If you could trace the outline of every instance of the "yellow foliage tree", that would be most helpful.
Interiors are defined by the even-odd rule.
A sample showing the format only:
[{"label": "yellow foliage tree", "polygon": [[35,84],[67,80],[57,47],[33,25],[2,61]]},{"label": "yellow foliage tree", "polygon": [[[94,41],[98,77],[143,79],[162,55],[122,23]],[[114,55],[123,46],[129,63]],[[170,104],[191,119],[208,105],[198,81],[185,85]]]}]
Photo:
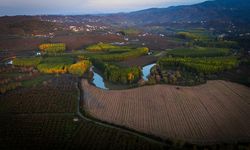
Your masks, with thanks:
[{"label": "yellow foliage tree", "polygon": [[128,72],[128,81],[133,81],[134,79],[134,74],[130,72],[129,74]]},{"label": "yellow foliage tree", "polygon": [[69,73],[79,76],[82,76],[87,70],[91,65],[91,62],[87,60],[82,60],[84,61],[80,61],[74,64],[72,64],[69,68]]}]

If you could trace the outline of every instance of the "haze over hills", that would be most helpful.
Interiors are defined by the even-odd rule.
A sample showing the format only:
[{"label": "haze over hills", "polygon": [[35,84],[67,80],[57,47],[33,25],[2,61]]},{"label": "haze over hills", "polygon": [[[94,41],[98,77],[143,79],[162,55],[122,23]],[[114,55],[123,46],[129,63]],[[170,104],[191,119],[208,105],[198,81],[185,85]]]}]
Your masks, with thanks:
[{"label": "haze over hills", "polygon": [[[178,23],[185,22],[198,22],[205,21],[207,22],[212,21],[223,22],[246,23],[250,22],[250,15],[250,2],[245,0],[215,0],[213,1],[208,1],[192,5],[187,5],[173,6],[166,8],[152,8],[133,12],[127,13],[102,14],[96,15],[67,15],[67,19],[74,22],[90,19],[99,20],[97,21],[109,24],[114,23],[120,25],[143,25],[148,24],[178,22]],[[50,17],[57,17],[61,15],[53,15]]]},{"label": "haze over hills", "polygon": [[[188,28],[198,28],[215,29],[216,33],[221,34],[227,33],[230,36],[237,36],[249,33],[250,21],[250,2],[245,0],[216,0],[212,1],[208,1],[192,5],[188,5],[174,6],[166,8],[154,8],[143,10],[127,13],[101,14],[97,15],[51,15],[29,16],[10,16],[0,17],[0,34],[2,38],[10,35],[27,36],[31,36],[35,35],[49,37],[52,32],[55,36],[66,35],[71,31],[70,26],[75,26],[85,30],[86,26],[90,26],[98,28],[106,27],[108,31],[114,32],[128,28],[136,28],[142,31],[148,32],[152,31],[158,34],[162,33],[167,34],[172,32],[166,28],[177,28],[181,29]],[[157,31],[155,32],[155,27],[159,26],[162,30],[157,29]],[[3,46],[4,49],[10,49],[9,46]],[[72,48],[80,48],[80,43],[78,46]],[[4,42],[2,45],[6,45]]]},{"label": "haze over hills", "polygon": [[250,15],[250,2],[245,0],[216,0],[214,1],[208,1],[201,3],[193,5],[179,6],[174,6],[167,8],[154,8],[138,11],[122,15],[127,19],[135,23],[140,24],[160,23],[173,22],[189,22],[212,21],[220,21],[245,22],[250,22]]},{"label": "haze over hills", "polygon": [[246,15],[250,13],[250,2],[245,0],[216,0],[212,1],[208,1],[192,5],[187,5],[173,6],[166,8],[152,8],[133,12],[127,13],[102,14],[100,15],[72,15],[66,19],[73,21],[79,21],[89,19],[93,19],[108,24],[113,24],[129,26],[132,25],[140,25],[170,23],[185,23],[189,22],[193,23],[198,22],[213,22],[222,23],[226,22],[241,23],[245,24],[250,22],[250,15]]},{"label": "haze over hills", "polygon": [[[202,149],[246,149],[250,148],[250,5],[250,0],[128,0],[53,0],[0,0],[0,14],[16,15],[0,17],[0,150],[38,149],[69,150],[81,149],[96,150],[118,150],[145,149],[150,150],[183,149],[187,150]],[[71,15],[70,10],[86,13],[79,15]],[[101,14],[86,14],[96,10],[107,14]],[[5,4],[9,11],[2,10]]]}]

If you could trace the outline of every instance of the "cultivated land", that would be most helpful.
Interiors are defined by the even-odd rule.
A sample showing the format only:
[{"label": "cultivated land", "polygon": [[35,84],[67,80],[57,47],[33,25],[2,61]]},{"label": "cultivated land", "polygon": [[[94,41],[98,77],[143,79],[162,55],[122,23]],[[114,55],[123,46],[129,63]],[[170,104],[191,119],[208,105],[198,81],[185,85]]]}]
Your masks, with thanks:
[{"label": "cultivated land", "polygon": [[135,89],[131,89],[122,91],[109,91],[101,90],[89,84],[86,80],[82,80],[82,86],[84,93],[84,107],[89,114],[103,121],[137,130],[151,135],[155,135],[164,139],[171,139],[187,141],[192,143],[201,144],[211,144],[223,142],[232,142],[239,141],[250,142],[250,88],[235,83],[218,80],[216,81],[208,81],[206,84],[194,87],[181,87],[165,85],[146,86]]},{"label": "cultivated land", "polygon": [[33,87],[25,88],[19,88],[4,95],[0,95],[0,150],[19,150],[21,149],[26,150],[30,149],[35,150],[39,149],[42,150],[54,149],[52,150],[77,149],[85,149],[92,150],[96,149],[121,150],[132,150],[130,149],[139,150],[159,150],[163,149],[162,144],[154,143],[153,142],[132,134],[107,126],[96,123],[85,118],[80,117],[77,113],[79,97],[79,91],[77,88],[77,79],[69,75],[62,75],[58,77],[52,77],[44,84]]}]

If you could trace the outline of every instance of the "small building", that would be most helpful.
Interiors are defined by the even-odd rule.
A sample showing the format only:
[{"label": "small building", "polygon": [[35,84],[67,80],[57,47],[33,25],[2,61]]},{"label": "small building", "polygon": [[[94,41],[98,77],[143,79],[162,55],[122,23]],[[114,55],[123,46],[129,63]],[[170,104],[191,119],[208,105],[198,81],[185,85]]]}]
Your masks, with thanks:
[{"label": "small building", "polygon": [[36,56],[41,56],[41,52],[36,52]]},{"label": "small building", "polygon": [[154,52],[150,51],[146,54],[148,55],[152,55],[153,53]]}]

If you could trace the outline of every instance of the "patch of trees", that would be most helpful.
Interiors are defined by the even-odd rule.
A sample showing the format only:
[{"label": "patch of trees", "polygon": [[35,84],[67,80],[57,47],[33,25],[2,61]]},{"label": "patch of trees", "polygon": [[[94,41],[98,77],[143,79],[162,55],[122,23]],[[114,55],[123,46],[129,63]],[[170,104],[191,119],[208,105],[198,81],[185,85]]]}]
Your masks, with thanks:
[{"label": "patch of trees", "polygon": [[128,84],[130,84],[137,83],[141,77],[141,69],[138,67],[136,67],[126,68],[111,64],[103,62],[102,60],[96,59],[91,59],[92,62],[94,66],[100,70],[104,74],[104,78],[108,81],[115,83]]},{"label": "patch of trees", "polygon": [[84,76],[82,75],[88,70],[91,65],[91,62],[88,60],[83,60],[81,61],[80,61],[76,63],[71,65],[68,70],[69,72],[70,73],[74,75],[80,76]]},{"label": "patch of trees", "polygon": [[107,64],[105,70],[104,75],[105,79],[111,82],[124,84],[128,84],[137,83],[138,81],[141,77],[141,71],[139,67],[123,68],[121,68],[121,67],[109,64]]},{"label": "patch of trees", "polygon": [[118,47],[111,44],[102,43],[98,43],[98,44],[88,46],[86,49],[88,51],[105,51],[110,49],[114,49]]},{"label": "patch of trees", "polygon": [[159,64],[161,68],[172,66],[179,67],[183,67],[189,70],[194,71],[198,73],[211,74],[217,73],[232,69],[238,66],[238,62],[239,63],[236,57],[224,57],[206,58],[175,58],[167,57],[159,60],[158,64]]},{"label": "patch of trees", "polygon": [[39,50],[40,48],[41,52],[48,54],[55,54],[64,52],[66,49],[66,45],[63,43],[51,43],[47,44],[43,44],[39,45]]},{"label": "patch of trees", "polygon": [[179,32],[178,31],[177,36],[183,39],[193,39],[191,40],[197,39],[200,37],[192,33],[188,32]]},{"label": "patch of trees", "polygon": [[212,57],[221,56],[225,56],[230,54],[230,50],[227,48],[217,48],[201,47],[195,47],[191,48],[181,48],[172,50],[167,53],[170,55],[180,57]]},{"label": "patch of trees", "polygon": [[192,45],[195,45],[203,47],[212,47],[216,48],[214,47],[221,48],[236,48],[238,47],[238,43],[234,41],[217,40],[216,40],[196,40],[198,41],[194,41]]},{"label": "patch of trees", "polygon": [[38,70],[43,73],[61,73],[59,74],[65,73],[67,72],[69,67],[73,64],[73,58],[69,57],[46,57],[48,58],[44,58],[42,61],[37,67]]},{"label": "patch of trees", "polygon": [[91,56],[94,57],[96,59],[98,59],[104,61],[121,61],[133,58],[136,58],[140,56],[145,55],[149,52],[149,49],[146,47],[143,47],[139,48],[133,49],[129,51],[124,53],[114,54],[104,54]]},{"label": "patch of trees", "polygon": [[33,66],[37,66],[41,61],[41,57],[31,57],[27,58],[15,58],[13,61],[13,65],[18,66],[26,67]]},{"label": "patch of trees", "polygon": [[204,74],[199,74],[195,72],[190,72],[188,71],[184,68],[169,67],[161,68],[158,65],[151,69],[151,71],[149,79],[146,84],[150,84],[163,83],[175,85],[188,86],[190,86],[202,84],[206,82],[206,80]]}]

